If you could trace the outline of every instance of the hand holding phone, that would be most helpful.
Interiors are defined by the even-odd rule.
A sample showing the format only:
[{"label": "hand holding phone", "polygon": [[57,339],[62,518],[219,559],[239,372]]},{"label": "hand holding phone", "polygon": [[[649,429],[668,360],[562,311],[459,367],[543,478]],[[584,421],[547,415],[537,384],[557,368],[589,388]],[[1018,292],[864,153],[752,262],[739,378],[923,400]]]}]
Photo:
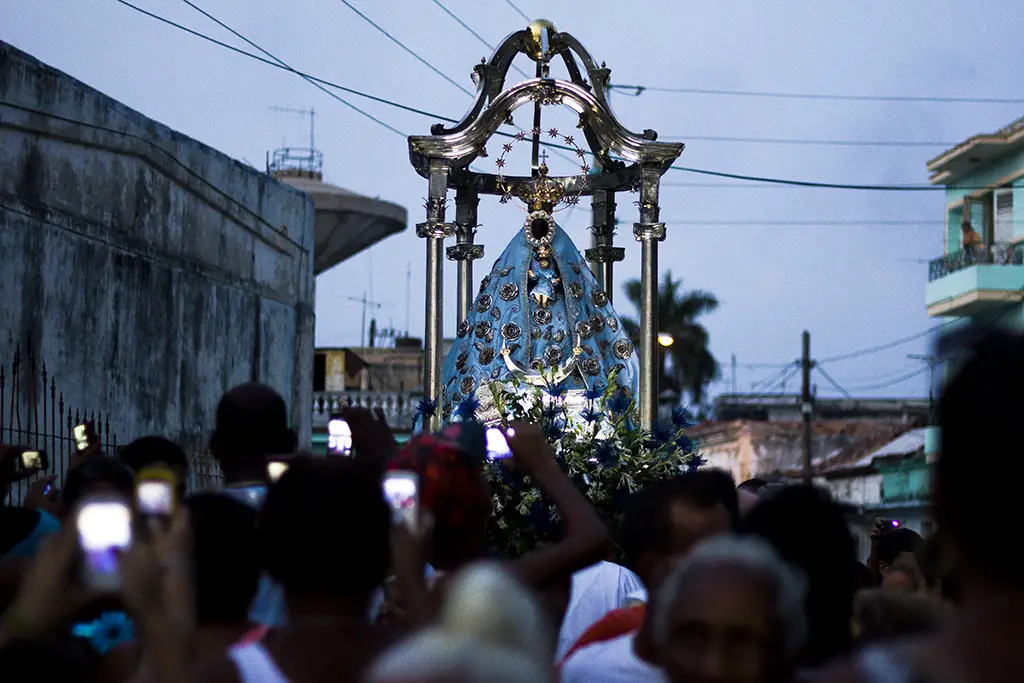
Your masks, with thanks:
[{"label": "hand holding phone", "polygon": [[98,444],[99,440],[95,431],[95,427],[93,421],[87,421],[79,424],[74,427],[73,434],[76,446],[76,450],[80,452]]},{"label": "hand holding phone", "polygon": [[392,509],[393,522],[405,526],[412,531],[416,530],[419,518],[419,494],[418,490],[419,478],[415,472],[407,471],[393,471],[386,474],[383,483],[383,491],[385,499]]},{"label": "hand holding phone", "polygon": [[120,588],[122,579],[119,556],[121,552],[131,547],[133,540],[131,507],[126,500],[110,496],[89,496],[82,500],[75,513],[74,521],[82,558],[81,569],[82,581],[88,587],[99,592],[115,592]]},{"label": "hand holding phone", "polygon": [[290,465],[290,463],[282,459],[270,459],[267,464],[266,474],[268,482],[272,484],[279,480],[287,471]]},{"label": "hand holding phone", "polygon": [[177,506],[177,496],[179,485],[178,479],[174,472],[168,468],[152,467],[140,470],[136,477],[135,495],[136,499],[136,508],[142,517],[151,517],[170,518],[174,516]]},{"label": "hand holding phone", "polygon": [[348,456],[352,454],[353,439],[351,429],[348,423],[338,415],[333,415],[329,421],[328,426],[328,441],[327,450],[329,454]]},{"label": "hand holding phone", "polygon": [[[493,461],[506,459],[512,457],[512,452],[505,432],[501,429],[497,427],[491,427],[486,430],[486,440],[487,458]],[[514,430],[510,428],[507,433],[508,436],[515,436]]]},{"label": "hand holding phone", "polygon": [[48,470],[50,464],[48,455],[45,451],[39,450],[24,450],[20,456],[20,464],[22,470],[41,471]]}]

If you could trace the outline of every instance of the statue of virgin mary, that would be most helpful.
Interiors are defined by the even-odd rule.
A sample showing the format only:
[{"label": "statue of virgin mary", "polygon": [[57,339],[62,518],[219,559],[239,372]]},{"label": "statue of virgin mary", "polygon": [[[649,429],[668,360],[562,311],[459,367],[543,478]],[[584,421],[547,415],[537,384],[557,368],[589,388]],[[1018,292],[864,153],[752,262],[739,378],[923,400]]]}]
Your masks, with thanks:
[{"label": "statue of virgin mary", "polygon": [[483,280],[470,313],[458,326],[457,338],[443,366],[443,386],[440,407],[442,419],[448,419],[464,399],[475,397],[480,404],[479,415],[486,422],[498,421],[489,386],[493,382],[509,383],[516,377],[521,385],[558,386],[567,393],[569,406],[587,390],[606,388],[610,374],[616,372],[616,384],[634,395],[638,379],[638,366],[633,346],[609,300],[608,293],[601,288],[571,239],[556,223],[552,215],[550,195],[557,183],[547,178],[547,168],[543,165],[528,198],[531,210],[521,231],[512,239]]}]

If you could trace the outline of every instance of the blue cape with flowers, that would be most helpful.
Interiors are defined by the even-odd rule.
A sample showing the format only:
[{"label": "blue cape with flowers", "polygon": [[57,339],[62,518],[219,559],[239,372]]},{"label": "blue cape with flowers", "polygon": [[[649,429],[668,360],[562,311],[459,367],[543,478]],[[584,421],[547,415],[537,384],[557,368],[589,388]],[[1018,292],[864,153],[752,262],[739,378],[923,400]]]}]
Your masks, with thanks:
[{"label": "blue cape with flowers", "polygon": [[573,242],[560,227],[555,226],[551,246],[552,258],[539,260],[524,231],[520,231],[510,242],[482,282],[478,295],[467,318],[459,323],[457,338],[443,366],[443,388],[438,407],[443,419],[448,419],[459,404],[493,382],[508,382],[513,376],[502,356],[503,347],[508,350],[510,359],[518,366],[547,374],[565,368],[571,363],[577,343],[582,351],[577,357],[577,369],[564,381],[564,389],[577,390],[606,387],[610,373],[617,371],[617,384],[632,394],[636,391],[639,372],[636,354],[605,291],[601,288]]}]

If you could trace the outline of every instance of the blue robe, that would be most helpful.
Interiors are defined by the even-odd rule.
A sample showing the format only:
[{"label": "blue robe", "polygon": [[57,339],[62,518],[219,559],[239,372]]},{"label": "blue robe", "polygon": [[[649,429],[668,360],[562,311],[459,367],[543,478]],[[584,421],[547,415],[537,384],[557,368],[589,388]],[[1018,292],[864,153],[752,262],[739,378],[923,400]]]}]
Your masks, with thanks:
[{"label": "blue robe", "polygon": [[513,238],[482,282],[478,295],[466,320],[460,322],[457,338],[443,366],[443,392],[439,402],[442,418],[447,419],[463,400],[494,382],[509,382],[513,376],[500,353],[507,347],[511,359],[520,366],[547,374],[568,367],[578,341],[583,353],[578,356],[577,369],[563,384],[571,391],[606,386],[611,371],[618,370],[617,383],[635,394],[639,373],[636,353],[615,312],[580,253],[566,233],[556,225],[551,244],[552,256],[544,261],[539,260],[522,230]]}]

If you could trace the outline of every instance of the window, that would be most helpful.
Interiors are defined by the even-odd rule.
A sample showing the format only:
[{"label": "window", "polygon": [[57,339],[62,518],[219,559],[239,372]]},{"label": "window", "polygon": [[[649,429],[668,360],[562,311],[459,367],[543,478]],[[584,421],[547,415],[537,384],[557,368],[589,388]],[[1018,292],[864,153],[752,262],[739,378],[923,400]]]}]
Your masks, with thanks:
[{"label": "window", "polygon": [[993,228],[994,243],[1006,243],[1011,242],[1014,236],[1013,203],[1013,188],[1004,188],[993,191],[994,216],[993,221]]},{"label": "window", "polygon": [[313,381],[313,392],[321,392],[325,391],[326,375],[326,354],[317,352],[314,356]]}]

